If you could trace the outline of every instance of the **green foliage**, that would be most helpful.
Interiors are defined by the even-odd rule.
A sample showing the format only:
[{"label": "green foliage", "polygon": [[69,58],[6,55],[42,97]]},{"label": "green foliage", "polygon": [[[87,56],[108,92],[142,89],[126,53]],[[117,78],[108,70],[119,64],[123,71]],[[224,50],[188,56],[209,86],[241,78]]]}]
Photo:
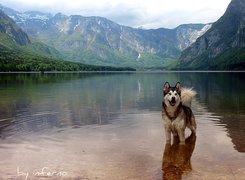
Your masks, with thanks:
[{"label": "green foliage", "polygon": [[137,67],[150,68],[160,68],[167,69],[170,64],[173,63],[176,59],[169,58],[167,57],[159,57],[159,56],[147,53],[143,53],[142,55],[141,53],[141,58],[139,59],[137,59],[137,63],[136,65]]},{"label": "green foliage", "polygon": [[[94,64],[99,66],[104,65],[108,66],[125,67],[132,67],[138,69],[166,69],[171,65],[176,63],[177,59],[170,58],[166,57],[160,57],[160,56],[148,53],[142,53],[138,59],[138,53],[132,54],[127,54],[111,49],[104,45],[98,44],[97,43],[96,48],[98,52],[97,54],[92,51],[87,49],[81,50],[74,52],[63,52],[65,60],[66,59],[77,59],[77,62],[82,62],[86,64]],[[99,53],[101,53],[101,56],[99,56]],[[81,57],[78,60],[77,57]]]},{"label": "green foliage", "polygon": [[245,48],[232,48],[225,51],[214,58],[207,58],[208,56],[208,51],[207,51],[194,60],[189,62],[183,62],[183,61],[174,68],[172,69],[185,70],[244,70],[245,68]]},{"label": "green foliage", "polygon": [[12,37],[10,37],[5,33],[0,32],[0,45],[8,47],[12,47],[16,44],[15,43],[11,38]]},{"label": "green foliage", "polygon": [[216,69],[233,70],[244,70],[245,68],[245,48],[233,48],[228,50],[227,50],[221,54],[217,56],[214,60],[210,62],[210,65],[212,69]]},{"label": "green foliage", "polygon": [[0,71],[2,72],[15,71],[133,71],[136,69],[130,68],[119,68],[104,66],[98,66],[88,65],[84,64],[58,60],[48,57],[38,55],[19,50],[13,50],[0,45]]},{"label": "green foliage", "polygon": [[31,43],[25,46],[19,46],[18,48],[22,49],[21,50],[29,52],[29,53],[33,53],[38,54],[42,56],[46,56],[55,58],[62,59],[62,56],[59,51],[58,51],[54,48],[47,45],[35,39],[31,38]]}]

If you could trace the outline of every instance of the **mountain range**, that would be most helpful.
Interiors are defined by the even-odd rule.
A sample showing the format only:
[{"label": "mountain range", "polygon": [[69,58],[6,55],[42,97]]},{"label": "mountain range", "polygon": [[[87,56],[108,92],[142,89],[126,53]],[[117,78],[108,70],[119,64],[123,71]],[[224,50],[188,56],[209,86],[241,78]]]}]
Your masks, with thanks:
[{"label": "mountain range", "polygon": [[42,43],[37,40],[28,37],[28,36],[16,23],[16,22],[0,10],[0,72],[5,71],[78,71],[91,70],[95,71],[100,70],[100,71],[107,70],[113,70],[117,71],[126,70],[135,70],[131,68],[120,68],[95,66],[59,60],[54,57],[61,57],[59,52],[55,49]]},{"label": "mountain range", "polygon": [[191,45],[196,39],[207,31],[211,26],[211,24],[191,24],[181,25],[174,29],[158,28],[160,29],[150,29],[148,30],[123,26],[102,17],[87,17],[76,15],[67,16],[60,13],[54,15],[33,11],[24,12],[22,13],[0,5],[0,9],[14,20],[29,36],[38,40],[58,50],[63,59],[82,63],[98,65],[105,65],[119,67],[123,67],[127,66],[138,68],[161,67],[167,67],[175,63],[180,55],[182,50]]},{"label": "mountain range", "polygon": [[[13,47],[14,43],[18,44],[18,48],[31,51],[39,54],[39,55],[81,63],[87,64],[120,67],[132,67],[138,69],[156,68],[163,69],[192,70],[245,70],[245,4],[244,0],[232,0],[223,16],[217,21],[211,24],[185,24],[172,29],[161,28],[157,29],[147,29],[133,28],[121,25],[102,17],[86,17],[78,15],[73,15],[69,16],[59,13],[54,15],[35,11],[19,12],[9,8],[0,5],[2,20],[0,16],[0,45],[3,46]],[[6,16],[12,17],[9,24],[15,24],[11,28],[6,21]]]}]

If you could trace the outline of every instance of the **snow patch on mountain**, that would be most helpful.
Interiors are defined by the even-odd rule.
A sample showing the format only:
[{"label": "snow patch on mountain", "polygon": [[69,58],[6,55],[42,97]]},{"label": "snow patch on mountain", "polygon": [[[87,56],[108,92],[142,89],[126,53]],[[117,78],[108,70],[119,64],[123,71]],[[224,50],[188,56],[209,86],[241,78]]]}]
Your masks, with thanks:
[{"label": "snow patch on mountain", "polygon": [[73,30],[76,30],[77,28],[78,27],[82,24],[80,22],[74,26]]},{"label": "snow patch on mountain", "polygon": [[195,42],[197,38],[201,36],[211,28],[212,24],[208,24],[206,25],[199,31],[193,31],[190,35],[190,42],[191,44]]},{"label": "snow patch on mountain", "polygon": [[211,28],[212,24],[200,25],[200,24],[198,25],[182,25],[177,28],[176,36],[178,43],[179,41],[178,48],[182,51],[188,47],[193,43],[201,36]]}]

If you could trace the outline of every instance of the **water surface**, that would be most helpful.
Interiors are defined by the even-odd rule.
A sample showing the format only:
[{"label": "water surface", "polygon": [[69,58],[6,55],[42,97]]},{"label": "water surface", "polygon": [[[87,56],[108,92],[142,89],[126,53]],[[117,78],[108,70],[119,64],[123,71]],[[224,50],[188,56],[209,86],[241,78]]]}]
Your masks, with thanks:
[{"label": "water surface", "polygon": [[[67,74],[0,74],[0,179],[164,179],[240,179],[245,179],[245,98],[244,94],[245,88],[244,79],[245,73],[213,73],[209,72],[201,73],[165,72],[167,73],[101,73]],[[165,137],[161,114],[162,86],[165,81],[175,84],[178,80],[185,86],[194,88],[198,94],[192,105],[197,123],[197,137],[190,136],[186,141],[186,145],[180,147],[177,143],[170,146],[165,146]],[[187,129],[186,136],[191,135]]]}]

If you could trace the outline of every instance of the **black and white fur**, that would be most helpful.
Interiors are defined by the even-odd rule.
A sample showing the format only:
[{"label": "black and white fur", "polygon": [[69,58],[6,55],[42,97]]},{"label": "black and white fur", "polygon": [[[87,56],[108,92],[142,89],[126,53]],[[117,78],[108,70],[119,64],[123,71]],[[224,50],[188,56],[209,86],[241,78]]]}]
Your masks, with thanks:
[{"label": "black and white fur", "polygon": [[176,137],[178,136],[181,144],[185,144],[185,130],[187,126],[192,132],[192,133],[196,133],[196,122],[193,114],[191,108],[191,103],[192,99],[196,94],[196,92],[191,89],[181,88],[179,82],[177,82],[175,86],[173,87],[172,88],[168,82],[166,82],[163,88],[163,92],[164,96],[162,104],[162,115],[164,123],[166,139],[166,143],[171,143],[171,133],[173,133],[173,136]]}]

